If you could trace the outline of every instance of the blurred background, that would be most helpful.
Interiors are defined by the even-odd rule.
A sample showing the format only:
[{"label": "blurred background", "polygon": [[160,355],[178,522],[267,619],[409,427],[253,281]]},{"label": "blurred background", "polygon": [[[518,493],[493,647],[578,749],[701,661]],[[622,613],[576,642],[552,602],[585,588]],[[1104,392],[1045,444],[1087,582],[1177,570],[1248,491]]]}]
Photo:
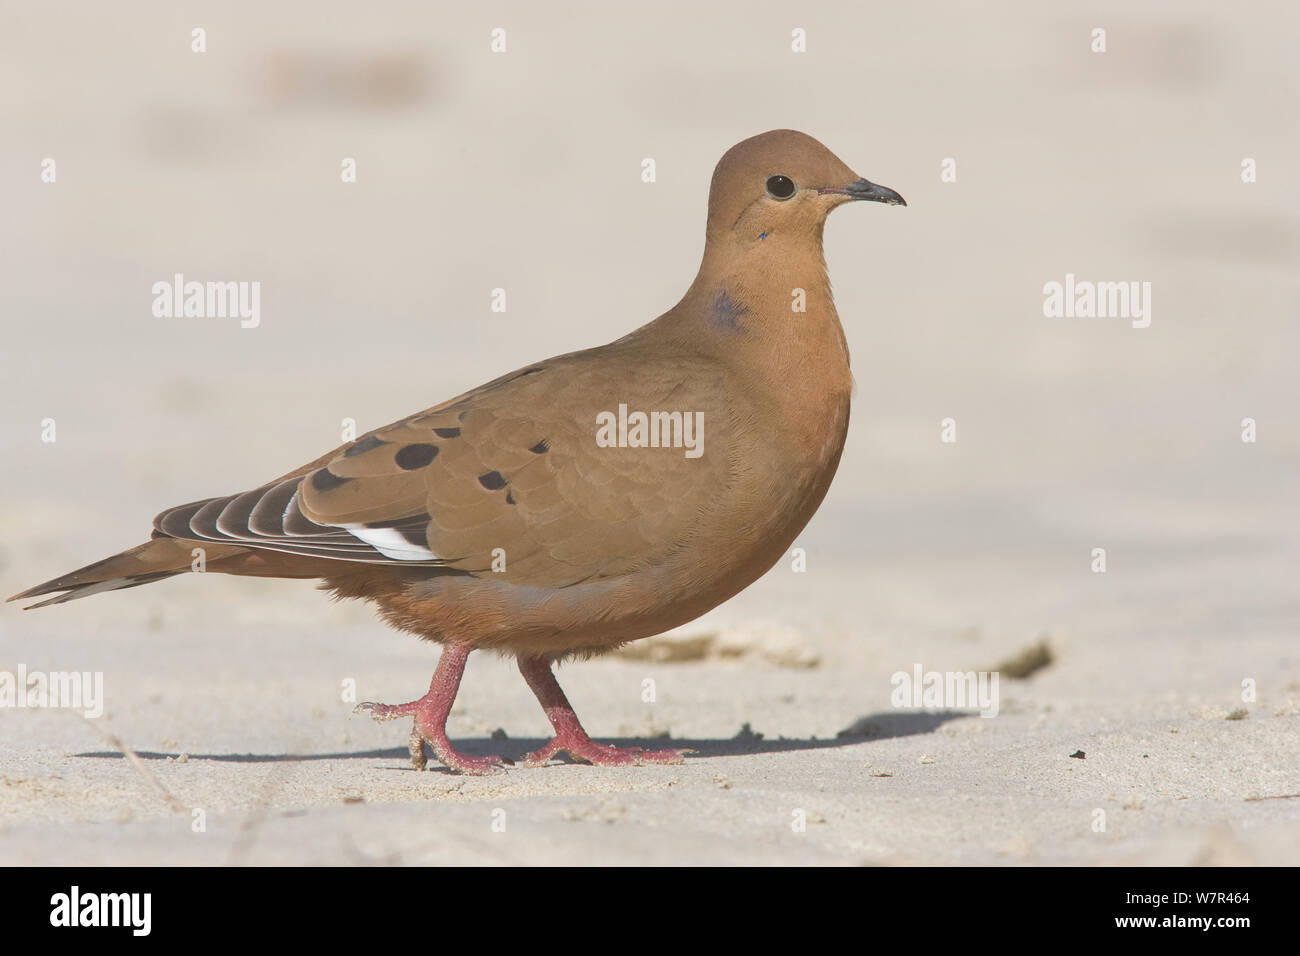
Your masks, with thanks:
[{"label": "blurred background", "polygon": [[[612,340],[674,305],[698,267],[710,170],[726,147],[767,128],[794,127],[819,138],[860,173],[905,194],[909,208],[855,207],[830,221],[825,246],[859,386],[839,479],[802,540],[809,572],[776,571],[716,614],[788,625],[892,672],[932,643],[986,639],[982,662],[1043,632],[1129,656],[1150,647],[1162,682],[1189,668],[1233,693],[1244,648],[1269,646],[1269,667],[1288,663],[1300,608],[1296,586],[1300,201],[1296,13],[1290,4],[1128,4],[973,3],[658,3],[646,8],[593,3],[139,3],[124,5],[7,3],[0,43],[0,294],[2,298],[0,588],[5,595],[143,540],[163,506],[251,487],[337,446],[345,417],[363,431],[437,402],[531,360]],[[340,613],[299,583],[180,580],[25,616],[7,608],[0,633],[32,639],[161,621],[207,635],[242,620],[305,635],[337,627]],[[243,330],[236,319],[156,319],[151,286],[180,272],[190,279],[261,282],[261,326]],[[1152,321],[1044,318],[1042,286],[1069,273],[1081,279],[1152,283]],[[58,666],[58,641],[38,641],[23,651],[29,666]],[[355,627],[389,647],[399,641],[357,608]],[[115,664],[140,653],[130,641],[96,651]],[[1095,547],[1108,549],[1108,573],[1090,571]],[[1257,420],[1258,442],[1241,442],[1242,418]],[[951,417],[959,441],[940,443],[940,420]],[[507,289],[508,312],[489,309],[495,287]],[[1258,182],[1242,183],[1242,159],[1257,161]],[[656,160],[657,182],[641,181],[642,159]],[[56,160],[57,182],[41,182],[43,159]],[[805,30],[807,53],[791,52],[792,30]],[[356,159],[356,183],[340,181],[344,159]],[[41,441],[44,418],[57,421],[57,442]],[[492,29],[505,29],[506,52],[492,52]],[[206,53],[192,53],[193,29],[205,30]],[[1091,51],[1096,27],[1106,29],[1106,52]],[[940,181],[946,158],[956,160],[956,182]]]}]

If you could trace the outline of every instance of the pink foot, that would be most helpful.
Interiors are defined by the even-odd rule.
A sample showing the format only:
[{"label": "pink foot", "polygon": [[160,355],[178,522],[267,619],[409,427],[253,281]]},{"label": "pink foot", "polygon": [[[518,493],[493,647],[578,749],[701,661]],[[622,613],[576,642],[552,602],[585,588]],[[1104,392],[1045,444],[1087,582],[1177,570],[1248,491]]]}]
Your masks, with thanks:
[{"label": "pink foot", "polygon": [[582,733],[582,737],[558,736],[540,750],[527,754],[522,760],[522,764],[527,767],[543,766],[561,752],[567,753],[574,759],[598,766],[625,766],[651,764],[680,764],[684,762],[684,754],[696,752],[690,749],[674,750],[644,750],[635,747],[623,748],[597,743]]},{"label": "pink foot", "polygon": [[535,767],[544,765],[560,752],[565,752],[575,759],[599,766],[624,766],[650,764],[682,764],[685,754],[696,752],[689,749],[648,751],[637,748],[622,748],[596,743],[586,733],[553,674],[550,662],[544,659],[519,657],[518,662],[521,672],[541,703],[556,732],[555,738],[543,748],[525,756],[522,761],[524,766]]},{"label": "pink foot", "polygon": [[396,705],[367,702],[357,705],[352,713],[367,713],[377,721],[386,721],[406,716],[414,717],[414,721],[408,744],[412,767],[422,771],[427,764],[423,744],[427,741],[440,761],[451,770],[476,775],[491,773],[504,763],[499,756],[474,757],[460,753],[452,746],[445,732],[446,720],[456,696],[470,648],[465,645],[448,644],[444,649],[427,694],[418,700]]}]

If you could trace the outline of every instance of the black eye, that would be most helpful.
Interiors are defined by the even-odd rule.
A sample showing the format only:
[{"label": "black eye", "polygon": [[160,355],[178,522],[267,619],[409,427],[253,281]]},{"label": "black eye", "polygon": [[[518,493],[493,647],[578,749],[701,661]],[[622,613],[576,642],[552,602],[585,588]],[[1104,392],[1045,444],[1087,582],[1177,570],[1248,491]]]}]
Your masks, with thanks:
[{"label": "black eye", "polygon": [[786,200],[795,194],[796,186],[791,179],[783,175],[773,175],[766,181],[766,188],[768,195],[779,200]]}]

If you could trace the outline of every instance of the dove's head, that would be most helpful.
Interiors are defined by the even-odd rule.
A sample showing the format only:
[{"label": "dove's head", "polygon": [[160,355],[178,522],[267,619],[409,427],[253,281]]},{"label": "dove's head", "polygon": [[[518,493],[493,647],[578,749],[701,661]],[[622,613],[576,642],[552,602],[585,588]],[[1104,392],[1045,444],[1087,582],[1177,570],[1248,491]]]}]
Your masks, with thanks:
[{"label": "dove's head", "polygon": [[816,139],[794,130],[773,130],[745,140],[727,150],[715,169],[711,183],[707,234],[710,243],[739,243],[744,245],[768,239],[820,241],[824,222],[831,210],[848,202],[862,200],[905,206],[904,198],[893,190],[870,182],[859,175]]}]

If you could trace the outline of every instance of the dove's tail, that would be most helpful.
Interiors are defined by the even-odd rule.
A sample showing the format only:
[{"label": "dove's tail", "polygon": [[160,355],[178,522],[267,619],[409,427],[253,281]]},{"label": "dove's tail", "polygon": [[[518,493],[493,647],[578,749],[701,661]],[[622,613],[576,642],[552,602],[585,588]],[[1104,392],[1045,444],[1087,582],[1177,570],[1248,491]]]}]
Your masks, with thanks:
[{"label": "dove's tail", "polygon": [[133,548],[58,577],[10,597],[10,601],[62,592],[55,597],[28,607],[32,608],[65,602],[103,592],[142,585],[191,570],[195,557],[190,553],[194,544],[160,536]]},{"label": "dove's tail", "polygon": [[203,570],[212,572],[261,576],[300,578],[320,577],[328,570],[320,561],[251,550],[243,547],[158,536],[143,544],[48,581],[8,598],[12,601],[62,592],[55,597],[26,607],[30,609],[64,602],[109,591],[134,587],[193,571]]}]

